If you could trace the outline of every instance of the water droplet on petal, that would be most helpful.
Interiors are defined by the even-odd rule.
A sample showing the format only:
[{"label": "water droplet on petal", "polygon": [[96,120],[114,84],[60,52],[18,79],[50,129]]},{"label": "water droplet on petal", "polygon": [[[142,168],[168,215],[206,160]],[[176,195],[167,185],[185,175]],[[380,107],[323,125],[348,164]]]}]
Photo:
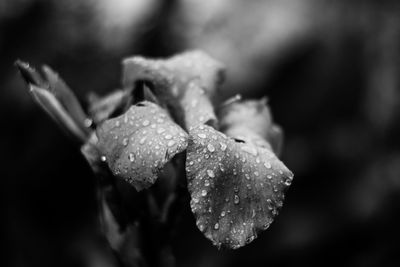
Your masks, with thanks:
[{"label": "water droplet on petal", "polygon": [[240,200],[238,195],[234,195],[234,204],[239,204]]},{"label": "water droplet on petal", "polygon": [[220,143],[221,149],[223,151],[225,151],[227,147],[228,146],[224,143]]},{"label": "water droplet on petal", "polygon": [[172,140],[170,141],[169,141],[167,145],[169,146],[167,147],[170,147],[174,145],[175,143],[176,142]]},{"label": "water droplet on petal", "polygon": [[199,230],[202,231],[204,231],[204,225],[200,224],[199,226]]},{"label": "water droplet on petal", "polygon": [[291,179],[286,179],[284,183],[284,185],[289,186],[291,185]]},{"label": "water droplet on petal", "polygon": [[209,177],[214,178],[215,176],[214,171],[212,170],[207,170],[207,173]]},{"label": "water droplet on petal", "polygon": [[203,197],[207,195],[207,191],[206,190],[202,190],[201,193],[201,194]]},{"label": "water droplet on petal", "polygon": [[102,162],[105,162],[107,160],[106,156],[101,156],[101,158],[100,158]]},{"label": "water droplet on petal", "polygon": [[207,148],[210,152],[214,152],[215,151],[215,147],[211,144],[209,144],[208,143]]},{"label": "water droplet on petal", "polygon": [[167,135],[166,134],[164,138],[168,140],[172,139],[172,135],[168,134]]},{"label": "water droplet on petal", "polygon": [[128,158],[130,162],[132,162],[136,159],[135,158],[133,153],[129,153]]},{"label": "water droplet on petal", "polygon": [[142,124],[144,126],[148,126],[150,124],[149,120],[144,120]]},{"label": "water droplet on petal", "polygon": [[160,134],[164,132],[166,130],[163,128],[158,128],[157,131],[158,134]]},{"label": "water droplet on petal", "polygon": [[217,230],[219,229],[219,223],[217,223],[214,225],[214,229]]},{"label": "water droplet on petal", "polygon": [[122,142],[124,146],[127,146],[129,142],[129,139],[128,138],[124,138]]},{"label": "water droplet on petal", "polygon": [[269,162],[264,162],[264,166],[268,169],[271,169],[272,166],[271,165]]},{"label": "water droplet on petal", "polygon": [[205,134],[201,133],[197,134],[199,136],[197,137],[203,138],[203,139],[207,137]]},{"label": "water droplet on petal", "polygon": [[208,187],[209,185],[210,187],[210,183],[208,179],[206,179],[204,183],[204,185]]},{"label": "water droplet on petal", "polygon": [[141,138],[142,139],[138,142],[142,145],[145,143],[146,139],[146,137],[145,137]]}]

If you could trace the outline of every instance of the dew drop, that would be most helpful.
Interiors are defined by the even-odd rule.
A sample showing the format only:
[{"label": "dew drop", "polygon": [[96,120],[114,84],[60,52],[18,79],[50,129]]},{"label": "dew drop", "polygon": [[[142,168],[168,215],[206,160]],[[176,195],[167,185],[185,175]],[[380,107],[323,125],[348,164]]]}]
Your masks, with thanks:
[{"label": "dew drop", "polygon": [[189,165],[193,165],[194,163],[195,162],[191,161],[190,160]]},{"label": "dew drop", "polygon": [[219,223],[217,223],[214,225],[214,229],[217,230],[219,229]]},{"label": "dew drop", "polygon": [[133,153],[129,153],[128,158],[130,162],[132,162],[136,159],[135,158]]},{"label": "dew drop", "polygon": [[142,124],[144,126],[148,126],[150,124],[149,120],[144,120]]},{"label": "dew drop", "polygon": [[164,132],[166,130],[163,128],[158,128],[157,131],[158,134],[160,134]]},{"label": "dew drop", "polygon": [[174,145],[175,145],[175,141],[172,140],[168,142],[167,146],[170,147]]},{"label": "dew drop", "polygon": [[215,176],[214,171],[212,170],[207,170],[207,173],[209,177],[214,178]]},{"label": "dew drop", "polygon": [[164,138],[168,140],[172,139],[172,135],[168,134],[167,135],[166,134]]},{"label": "dew drop", "polygon": [[221,172],[222,172],[226,171],[225,170],[222,164],[219,165]]},{"label": "dew drop", "polygon": [[291,179],[286,179],[284,183],[284,185],[289,186],[291,185]]},{"label": "dew drop", "polygon": [[220,143],[221,149],[223,151],[225,151],[227,147],[228,146],[224,143]]},{"label": "dew drop", "polygon": [[226,213],[224,212],[226,211],[222,211],[221,213],[221,217],[224,217]]},{"label": "dew drop", "polygon": [[272,166],[271,165],[269,162],[264,162],[264,166],[268,169],[271,169]]},{"label": "dew drop", "polygon": [[240,200],[238,195],[234,195],[234,204],[239,204]]},{"label": "dew drop", "polygon": [[146,139],[146,137],[145,137],[141,138],[142,139],[138,142],[142,145],[145,143]]},{"label": "dew drop", "polygon": [[124,138],[122,142],[124,146],[127,146],[129,142],[129,139],[128,138]]},{"label": "dew drop", "polygon": [[115,126],[118,127],[120,126],[120,121],[118,120],[115,122]]},{"label": "dew drop", "polygon": [[197,137],[203,138],[203,139],[207,137],[205,134],[201,133],[197,134],[199,136]]},{"label": "dew drop", "polygon": [[199,230],[202,231],[204,231],[204,225],[200,224],[199,226]]},{"label": "dew drop", "polygon": [[273,208],[273,204],[271,199],[267,199],[267,206],[269,210],[272,210]]},{"label": "dew drop", "polygon": [[210,183],[208,179],[206,179],[204,183],[204,185],[208,187],[209,185],[210,187]]},{"label": "dew drop", "polygon": [[105,162],[107,160],[106,156],[101,156],[101,158],[100,158],[102,162]]},{"label": "dew drop", "polygon": [[210,152],[214,152],[215,151],[215,147],[211,144],[209,144],[208,143],[207,148]]},{"label": "dew drop", "polygon": [[206,190],[202,190],[201,193],[201,194],[203,197],[207,195],[207,191]]}]

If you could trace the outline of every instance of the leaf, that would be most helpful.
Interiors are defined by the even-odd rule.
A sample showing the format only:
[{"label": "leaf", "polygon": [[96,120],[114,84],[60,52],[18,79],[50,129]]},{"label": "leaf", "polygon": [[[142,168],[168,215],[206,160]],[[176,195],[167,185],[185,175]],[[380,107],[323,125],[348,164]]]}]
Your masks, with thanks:
[{"label": "leaf", "polygon": [[261,146],[245,141],[238,142],[213,128],[205,125],[201,125],[191,129],[187,151],[186,168],[189,189],[191,196],[191,207],[197,221],[197,226],[214,245],[237,249],[252,241],[260,231],[268,228],[283,203],[284,192],[291,183],[293,175],[286,167],[265,144]]},{"label": "leaf", "polygon": [[97,128],[98,146],[108,165],[114,175],[125,180],[135,187],[138,191],[149,187],[156,181],[158,174],[165,164],[177,154],[185,150],[187,146],[187,134],[177,125],[173,122],[168,113],[155,104],[150,102],[145,101],[133,106],[124,114],[118,117],[107,120]]}]

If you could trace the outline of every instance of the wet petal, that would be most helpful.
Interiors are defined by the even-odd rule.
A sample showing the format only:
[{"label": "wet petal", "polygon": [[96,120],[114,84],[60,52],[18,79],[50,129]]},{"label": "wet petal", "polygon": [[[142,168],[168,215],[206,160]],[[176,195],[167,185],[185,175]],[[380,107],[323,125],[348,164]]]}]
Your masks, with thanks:
[{"label": "wet petal", "polygon": [[[214,125],[216,121],[216,117],[210,99],[215,93],[223,79],[224,68],[221,63],[213,59],[205,53],[198,51],[192,51],[183,53],[165,60],[161,60],[149,59],[138,56],[123,60],[123,83],[125,88],[133,87],[138,81],[144,80],[151,82],[153,86],[154,93],[162,103],[170,112],[175,120],[186,128],[202,123],[208,122]],[[185,111],[182,119],[183,110]]]},{"label": "wet petal", "polygon": [[111,170],[115,176],[122,178],[130,183],[138,190],[151,186],[156,180],[159,172],[167,162],[177,154],[185,150],[187,145],[187,134],[176,124],[172,120],[164,110],[155,104],[150,102],[141,102],[136,105],[131,107],[126,113],[118,117],[107,120],[97,129],[97,135],[99,140],[98,146],[103,156],[102,160],[107,162]]},{"label": "wet petal", "polygon": [[[240,140],[245,139],[258,145],[262,146],[266,145],[268,147],[272,148],[275,153],[279,155],[282,146],[283,136],[281,128],[277,125],[273,123],[272,116],[269,107],[268,108],[266,97],[259,100],[250,100],[235,102],[223,108],[219,115],[220,129],[229,136]],[[265,140],[267,140],[268,144],[265,144]]]},{"label": "wet petal", "polygon": [[123,114],[126,110],[125,109],[130,105],[132,101],[131,96],[131,90],[117,90],[103,97],[99,97],[92,93],[89,99],[89,105],[88,110],[93,122],[97,125],[110,118],[120,110]]},{"label": "wet petal", "polygon": [[200,87],[206,91],[208,95],[213,95],[216,91],[223,80],[224,74],[224,66],[219,62],[203,52],[199,51],[189,51],[164,60],[162,59],[149,59],[139,56],[128,58],[123,61],[123,85],[127,88],[139,80],[149,80],[164,88],[171,91],[175,97],[180,97],[184,90],[187,83],[194,81]]},{"label": "wet petal", "polygon": [[184,109],[185,113],[185,124],[188,129],[191,127],[202,124],[207,124],[211,125],[216,126],[217,120],[213,107],[209,98],[206,94],[206,92],[195,83],[190,83],[181,98],[181,103]]},{"label": "wet petal", "polygon": [[187,151],[186,167],[188,182],[188,186],[191,196],[191,207],[196,219],[197,226],[214,245],[232,248],[238,248],[254,240],[259,232],[268,228],[283,203],[285,191],[292,181],[293,175],[267,146],[259,146],[251,142],[238,142],[213,128],[205,125],[201,125],[191,129]]}]

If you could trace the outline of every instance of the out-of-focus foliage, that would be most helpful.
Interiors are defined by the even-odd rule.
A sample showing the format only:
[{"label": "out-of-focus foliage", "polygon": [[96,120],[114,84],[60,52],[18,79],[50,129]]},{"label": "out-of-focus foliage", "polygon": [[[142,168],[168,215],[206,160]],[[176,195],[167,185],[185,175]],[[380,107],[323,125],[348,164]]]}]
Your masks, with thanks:
[{"label": "out-of-focus foliage", "polygon": [[[168,56],[188,48],[202,49],[227,65],[229,81],[223,88],[221,99],[239,92],[246,96],[268,96],[277,122],[284,127],[286,144],[282,156],[296,174],[295,189],[286,200],[286,208],[264,237],[233,253],[214,251],[194,228],[190,212],[182,216],[182,232],[177,237],[173,247],[182,266],[215,266],[270,265],[340,265],[367,266],[398,265],[399,207],[399,120],[400,116],[399,63],[399,2],[392,0],[379,1],[277,0],[255,1],[131,1],[151,3],[132,8],[133,4],[121,5],[116,1],[99,5],[92,1],[2,0],[0,4],[0,110],[7,127],[2,130],[1,146],[6,153],[0,157],[6,167],[0,187],[7,206],[4,217],[7,246],[12,265],[53,266],[77,264],[98,266],[111,264],[92,230],[94,201],[93,182],[84,161],[52,123],[34,106],[12,65],[17,57],[36,64],[46,62],[59,71],[82,100],[89,91],[105,92],[119,85],[120,58],[127,55]],[[129,19],[117,20],[118,29],[104,26],[108,18],[116,19],[120,6]],[[49,153],[55,160],[47,163]],[[135,22],[119,24],[132,18]]]}]

